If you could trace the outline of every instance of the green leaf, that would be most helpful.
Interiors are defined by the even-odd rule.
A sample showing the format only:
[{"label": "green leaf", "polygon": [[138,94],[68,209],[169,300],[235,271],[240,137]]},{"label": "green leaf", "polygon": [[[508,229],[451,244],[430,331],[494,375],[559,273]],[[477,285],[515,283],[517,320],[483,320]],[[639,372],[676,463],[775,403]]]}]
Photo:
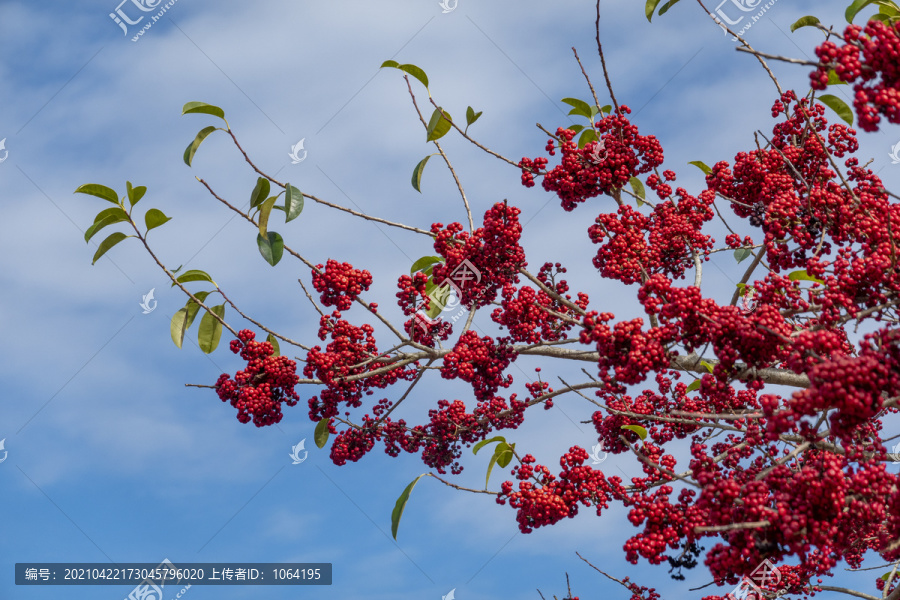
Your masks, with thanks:
[{"label": "green leaf", "polygon": [[259,230],[260,236],[265,237],[267,236],[267,228],[269,217],[277,199],[277,197],[268,198],[261,206],[259,213]]},{"label": "green leaf", "polygon": [[480,117],[483,113],[483,111],[475,112],[473,108],[470,105],[467,109],[466,113],[467,127],[475,123]]},{"label": "green leaf", "polygon": [[166,216],[161,210],[154,208],[147,211],[145,215],[145,222],[148,232],[153,229],[162,225],[172,219]]},{"label": "green leaf", "polygon": [[711,172],[711,168],[702,161],[692,161],[687,164],[689,164],[698,167],[706,176]]},{"label": "green leaf", "polygon": [[660,16],[666,13],[669,9],[670,8],[678,2],[681,0],[670,0],[662,7],[661,7],[658,13]]},{"label": "green leaf", "polygon": [[420,479],[427,474],[422,474],[415,479],[406,487],[397,500],[391,516],[392,526],[392,534],[394,539],[396,540],[399,523],[404,511],[411,492]]},{"label": "green leaf", "polygon": [[286,184],[285,197],[285,207],[284,207],[286,214],[285,221],[286,223],[298,217],[301,213],[304,207],[304,198],[300,190],[290,184]]},{"label": "green leaf", "polygon": [[606,114],[611,114],[612,110],[612,105],[606,105],[602,107],[601,108],[601,113]]},{"label": "green leaf", "polygon": [[85,232],[85,241],[87,242],[98,232],[107,226],[113,224],[120,222],[128,221],[129,217],[125,210],[118,206],[116,206],[104,210],[97,214],[94,222]]},{"label": "green leaf", "polygon": [[489,484],[490,475],[494,466],[498,460],[498,454],[495,452],[490,459],[486,474],[486,481],[485,488],[487,488]]},{"label": "green leaf", "polygon": [[593,115],[591,110],[591,106],[586,102],[575,98],[563,98],[561,101],[573,107],[568,114],[573,115],[583,116],[589,119],[591,119]]},{"label": "green leaf", "polygon": [[113,203],[114,204],[119,204],[119,199],[117,193],[111,188],[98,184],[84,184],[76,189],[74,193],[81,193],[101,198]]},{"label": "green leaf", "polygon": [[432,265],[445,262],[444,261],[443,257],[437,256],[424,256],[414,262],[410,270],[411,275],[428,267]]},{"label": "green leaf", "polygon": [[828,73],[828,78],[827,85],[846,85],[847,82],[841,80],[834,69],[830,69]]},{"label": "green leaf", "polygon": [[250,208],[252,209],[257,207],[265,201],[269,197],[270,189],[270,184],[267,178],[259,177],[255,187],[251,195],[251,201]]},{"label": "green leaf", "polygon": [[645,15],[649,22],[651,22],[654,12],[657,6],[661,0],[647,0],[645,6]]},{"label": "green leaf", "polygon": [[890,580],[893,573],[893,571],[890,571],[885,573],[879,578],[882,580],[886,582]]},{"label": "green leaf", "polygon": [[[176,279],[177,283],[184,284],[189,282],[202,281],[209,282],[216,285],[209,274],[201,270],[196,270],[192,269],[185,272]],[[174,287],[175,283],[171,286]]]},{"label": "green leaf", "polygon": [[735,250],[734,255],[735,260],[739,263],[751,256],[753,254],[751,250],[747,248],[739,248]]},{"label": "green leaf", "polygon": [[701,380],[699,379],[695,379],[687,388],[686,392],[690,392],[698,390],[701,386]]},{"label": "green leaf", "polygon": [[646,193],[645,188],[642,182],[636,177],[631,177],[629,181],[631,187],[633,191],[638,198],[637,202],[639,207],[645,203],[646,197]]},{"label": "green leaf", "polygon": [[381,66],[381,68],[389,67],[392,68],[396,68],[409,74],[416,78],[424,85],[427,91],[429,83],[427,76],[421,68],[411,64],[400,64],[392,60],[387,60]]},{"label": "green leaf", "polygon": [[818,97],[818,100],[830,108],[843,120],[852,126],[854,118],[852,111],[848,105],[843,100],[832,95],[826,94]]},{"label": "green leaf", "polygon": [[505,443],[499,444],[494,453],[498,456],[497,463],[501,468],[506,468],[510,463],[514,455],[515,444],[510,445]]},{"label": "green leaf", "polygon": [[133,237],[121,232],[116,232],[107,237],[99,246],[93,258],[92,264],[96,263],[98,259],[102,257],[107,251],[120,242],[129,237]]},{"label": "green leaf", "polygon": [[791,281],[798,281],[805,280],[815,282],[824,285],[824,281],[816,278],[808,274],[809,273],[805,270],[801,270],[795,271],[789,274],[788,277]]},{"label": "green leaf", "polygon": [[219,128],[213,126],[209,126],[199,131],[195,138],[186,148],[183,155],[183,159],[186,165],[190,167],[194,156],[201,143],[213,132]]},{"label": "green leaf", "polygon": [[322,418],[316,425],[314,434],[314,438],[316,446],[321,449],[326,445],[330,435],[329,424],[330,426],[331,419]]},{"label": "green leaf", "polygon": [[212,313],[224,319],[225,309],[224,304],[216,306],[210,308],[211,312],[206,312],[201,319],[198,332],[198,341],[201,351],[207,354],[212,353],[218,346],[221,336],[223,327],[221,322],[214,317]]},{"label": "green leaf", "polygon": [[267,336],[266,340],[273,346],[274,352],[272,356],[276,357],[281,355],[280,350],[280,345],[277,338],[273,335],[270,332]]},{"label": "green leaf", "polygon": [[576,134],[580,132],[585,129],[585,125],[576,124],[575,125],[571,125],[567,126],[567,129],[572,131],[576,133]]},{"label": "green leaf", "polygon": [[816,17],[811,15],[806,16],[802,17],[792,24],[790,28],[791,32],[793,32],[800,28],[811,26],[815,26],[819,24],[820,20]]},{"label": "green leaf", "polygon": [[170,333],[173,341],[178,349],[182,348],[184,336],[187,329],[187,320],[188,308],[180,308],[173,316],[170,323]]},{"label": "green leaf", "polygon": [[630,430],[634,432],[639,436],[641,440],[645,440],[647,436],[647,432],[645,428],[641,426],[637,425],[624,425],[620,428]]},{"label": "green leaf", "polygon": [[865,7],[876,2],[876,0],[854,0],[847,8],[845,12],[845,17],[848,23],[852,23],[857,14]]},{"label": "green leaf", "polygon": [[702,362],[701,360],[701,365],[706,368],[709,373],[712,374],[714,370],[714,366],[710,363],[704,360]]},{"label": "green leaf", "polygon": [[126,184],[126,189],[130,204],[132,206],[136,205],[139,200],[144,196],[147,190],[146,186],[140,186],[136,188],[132,188],[132,184],[129,180]]},{"label": "green leaf", "polygon": [[579,138],[578,145],[579,148],[583,148],[589,143],[598,141],[598,137],[596,131],[592,128],[585,128],[582,132]]},{"label": "green leaf", "polygon": [[427,128],[427,142],[438,140],[449,132],[452,127],[452,117],[445,111],[438,107],[434,111]]},{"label": "green leaf", "polygon": [[488,439],[483,440],[477,443],[473,448],[473,454],[477,455],[478,451],[482,448],[488,444],[495,442],[506,443],[504,436],[495,436],[495,437]]},{"label": "green leaf", "polygon": [[879,8],[879,13],[888,17],[893,18],[900,16],[900,9],[897,5],[892,2],[878,2]]},{"label": "green leaf", "polygon": [[188,102],[183,106],[182,115],[195,113],[199,113],[213,115],[225,120],[224,110],[216,106],[201,102]]},{"label": "green leaf", "polygon": [[434,155],[433,154],[425,157],[418,163],[414,169],[412,176],[412,185],[415,190],[421,193],[420,185],[425,166],[430,158]]},{"label": "green leaf", "polygon": [[259,250],[264,259],[271,265],[276,266],[283,256],[284,244],[282,236],[275,232],[269,231],[265,238],[259,234],[257,239]]}]

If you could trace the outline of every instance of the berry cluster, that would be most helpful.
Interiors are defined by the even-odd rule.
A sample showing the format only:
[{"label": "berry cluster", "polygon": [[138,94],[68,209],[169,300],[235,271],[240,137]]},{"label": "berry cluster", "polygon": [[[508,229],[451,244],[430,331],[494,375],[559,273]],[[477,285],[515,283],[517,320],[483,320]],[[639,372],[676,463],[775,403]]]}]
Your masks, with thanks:
[{"label": "berry cluster", "polygon": [[255,342],[255,333],[249,330],[243,330],[238,333],[238,338],[230,343],[230,350],[248,362],[246,369],[237,372],[232,380],[228,374],[222,374],[218,379],[215,386],[219,398],[224,402],[229,402],[238,410],[237,417],[239,422],[246,423],[252,420],[257,427],[276,424],[282,420],[281,403],[285,402],[288,406],[295,406],[300,399],[293,389],[299,380],[296,371],[296,362],[283,356],[273,356],[275,350],[270,342]]},{"label": "berry cluster", "polygon": [[479,337],[476,332],[469,330],[462,334],[453,349],[444,359],[444,363],[441,369],[441,376],[445,379],[459,379],[472,384],[476,398],[483,401],[490,399],[499,388],[507,388],[514,382],[511,375],[503,376],[504,371],[517,356],[511,346],[501,341],[496,344],[490,336]]},{"label": "berry cluster", "polygon": [[368,270],[358,270],[348,263],[339,263],[335,260],[329,259],[322,272],[323,265],[317,265],[317,270],[313,270],[312,284],[320,294],[322,303],[326,306],[333,306],[342,311],[349,310],[354,300],[364,291],[368,290],[372,282],[372,277]]}]

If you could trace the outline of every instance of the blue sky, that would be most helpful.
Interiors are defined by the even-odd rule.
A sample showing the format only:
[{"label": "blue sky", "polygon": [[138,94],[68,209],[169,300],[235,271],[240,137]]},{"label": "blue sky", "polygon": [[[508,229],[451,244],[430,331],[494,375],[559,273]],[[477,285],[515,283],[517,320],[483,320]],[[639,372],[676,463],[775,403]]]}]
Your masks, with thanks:
[{"label": "blue sky", "polygon": [[[518,534],[512,509],[425,478],[412,494],[396,543],[390,537],[390,514],[398,494],[426,467],[412,455],[392,460],[376,449],[361,462],[337,469],[314,443],[304,401],[315,391],[300,389],[302,400],[277,427],[242,426],[215,395],[183,384],[212,384],[219,374],[241,368],[224,343],[209,357],[196,348],[196,324],[180,351],[170,340],[168,322],[185,301],[136,243],[122,243],[94,266],[82,235],[104,201],[72,193],[81,183],[103,183],[123,193],[126,179],[149,188],[140,208],[159,207],[173,220],[150,237],[163,263],[207,270],[242,310],[295,339],[313,341],[318,320],[295,280],[309,272],[287,258],[273,270],[258,255],[253,228],[231,217],[194,178],[200,176],[231,201],[245,203],[257,178],[222,133],[207,139],[190,169],[182,163],[183,148],[212,117],[179,114],[185,101],[205,101],[222,107],[244,148],[267,173],[329,201],[419,227],[466,218],[449,173],[432,160],[419,195],[408,183],[414,164],[431,152],[399,72],[377,69],[388,58],[424,67],[435,99],[458,119],[469,105],[485,113],[470,133],[510,159],[540,156],[547,137],[534,124],[552,129],[569,123],[561,97],[590,97],[570,48],[576,46],[602,98],[606,97],[594,44],[594,7],[587,1],[480,3],[464,0],[445,15],[437,2],[300,2],[180,0],[135,43],[109,17],[116,0],[0,2],[0,133],[9,155],[0,165],[0,256],[0,327],[4,333],[0,435],[9,454],[0,467],[0,598],[118,600],[128,595],[129,587],[15,587],[12,567],[15,562],[331,562],[335,584],[313,589],[193,586],[184,596],[193,600],[263,598],[439,599],[453,588],[458,599],[563,597],[566,571],[581,599],[628,596],[578,559],[575,551],[608,572],[659,588],[665,599],[693,599],[712,591],[688,591],[710,581],[702,567],[682,582],[669,580],[666,569],[626,565],[621,546],[633,530],[620,508],[597,520],[591,511],[531,535]],[[617,100],[630,106],[642,133],[658,135],[680,184],[697,194],[703,175],[686,162],[727,160],[753,145],[753,130],[770,131],[774,88],[756,63],[743,53],[689,0],[648,25],[641,2],[603,2],[601,32]],[[631,318],[635,292],[598,279],[589,259],[595,251],[584,232],[601,208],[591,204],[568,214],[543,190],[521,188],[517,171],[450,134],[443,142],[466,188],[476,217],[504,197],[523,210],[524,242],[533,269],[548,261],[565,263],[573,289],[587,291],[598,308]],[[370,270],[376,280],[368,297],[389,308],[398,276],[433,249],[421,236],[366,223],[309,202],[300,219],[276,226],[289,244],[317,263],[332,257]],[[506,437],[551,466],[569,446],[595,444],[585,401],[566,397],[552,411],[540,411]],[[845,1],[779,0],[745,35],[760,51],[806,57],[821,37],[809,28],[790,35],[789,25],[805,13],[842,26]],[[860,155],[895,189],[900,170],[887,156],[900,133],[891,128],[861,137]],[[420,420],[440,398],[469,399],[465,386],[433,377],[406,403],[404,417]],[[705,270],[704,293],[729,297],[737,275],[732,257],[723,252]],[[458,484],[481,487],[488,457],[466,454]],[[786,88],[808,89],[807,68],[773,64]],[[641,468],[625,457],[611,457],[602,468],[637,476]],[[305,463],[292,466],[289,451],[303,438],[310,453]],[[512,371],[519,383],[539,363],[520,359]],[[293,165],[288,152],[302,138],[309,156]],[[152,288],[159,306],[144,315],[138,302]],[[569,365],[540,365],[558,375],[572,374]],[[475,321],[481,331],[493,331],[487,314]],[[490,484],[496,490],[504,474],[497,469]],[[849,585],[870,586],[869,577],[850,581]]]}]

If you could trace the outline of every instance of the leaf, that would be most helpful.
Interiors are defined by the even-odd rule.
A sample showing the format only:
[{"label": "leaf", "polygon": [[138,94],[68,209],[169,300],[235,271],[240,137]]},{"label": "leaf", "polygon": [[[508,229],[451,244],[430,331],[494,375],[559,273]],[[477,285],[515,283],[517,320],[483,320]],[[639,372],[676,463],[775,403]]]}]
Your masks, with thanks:
[{"label": "leaf", "polygon": [[[198,281],[205,281],[216,285],[209,274],[201,270],[192,269],[187,271],[178,277],[176,281],[181,284]],[[175,283],[171,286],[174,287]]]},{"label": "leaf", "polygon": [[259,213],[259,232],[262,237],[267,237],[267,229],[269,217],[277,199],[277,197],[268,198],[261,206]]},{"label": "leaf", "polygon": [[415,190],[421,193],[420,185],[425,166],[433,154],[427,156],[418,163],[414,169],[412,176],[412,185]]},{"label": "leaf", "polygon": [[790,28],[791,32],[793,32],[801,28],[810,26],[814,26],[819,25],[820,21],[817,17],[810,15],[802,17],[792,24]]},{"label": "leaf", "polygon": [[478,451],[485,446],[490,443],[495,442],[506,443],[504,436],[495,436],[495,437],[478,442],[473,448],[473,454],[477,455]]},{"label": "leaf", "polygon": [[701,360],[701,365],[706,368],[709,373],[712,374],[714,370],[714,366],[710,363],[704,360],[702,362]]},{"label": "leaf", "polygon": [[273,335],[270,332],[267,336],[266,340],[273,346],[274,352],[272,356],[276,357],[281,355],[280,350],[280,345],[277,338]]},{"label": "leaf", "polygon": [[661,0],[647,0],[645,6],[645,15],[649,22],[651,22],[654,12],[657,6]]},{"label": "leaf", "polygon": [[186,324],[188,309],[186,308],[180,308],[173,316],[170,323],[170,333],[173,341],[178,349],[182,348],[184,336],[187,329],[187,324]]},{"label": "leaf", "polygon": [[668,10],[678,2],[681,0],[669,0],[664,6],[660,8],[659,12],[657,14],[661,16],[661,15],[665,14]]},{"label": "leaf", "polygon": [[575,125],[571,125],[567,126],[567,129],[572,131],[576,133],[576,134],[580,132],[585,129],[585,125],[576,124]]},{"label": "leaf", "polygon": [[698,167],[706,176],[711,172],[711,168],[702,161],[692,161],[687,164],[689,164]]},{"label": "leaf", "polygon": [[499,444],[494,453],[498,456],[497,463],[501,468],[506,468],[510,463],[514,455],[515,444],[510,445],[505,443]]},{"label": "leaf", "polygon": [[301,213],[304,207],[304,198],[300,190],[290,184],[286,184],[285,199],[285,207],[284,207],[286,214],[285,221],[286,223],[298,217]]},{"label": "leaf", "polygon": [[427,142],[438,140],[449,132],[452,126],[452,119],[447,111],[444,111],[439,107],[434,111],[427,128]]},{"label": "leaf", "polygon": [[483,111],[475,112],[473,108],[470,105],[467,109],[466,114],[467,127],[475,123],[480,117],[483,113]]},{"label": "leaf", "polygon": [[314,438],[316,446],[321,449],[326,445],[330,435],[329,424],[330,426],[331,419],[323,418],[316,425],[314,434]]},{"label": "leaf", "polygon": [[826,94],[818,97],[818,100],[830,108],[843,120],[852,126],[854,118],[852,111],[848,105],[843,100],[832,95]]},{"label": "leaf", "polygon": [[381,64],[381,68],[389,67],[396,68],[409,74],[416,78],[424,85],[427,91],[429,82],[426,73],[420,68],[411,64],[399,64],[395,61],[389,60]]},{"label": "leaf", "polygon": [[805,280],[815,282],[824,285],[824,281],[816,278],[808,274],[807,270],[800,270],[792,272],[787,277],[792,281],[798,281]]},{"label": "leaf", "polygon": [[734,253],[734,257],[738,264],[749,257],[753,254],[751,250],[747,248],[737,248]]},{"label": "leaf", "polygon": [[211,312],[206,312],[201,319],[198,332],[198,341],[201,351],[207,354],[212,353],[218,346],[221,336],[223,327],[221,322],[214,317],[213,313],[224,319],[225,309],[224,304],[216,306],[210,308]]},{"label": "leaf", "polygon": [[884,15],[890,18],[895,18],[900,16],[900,8],[895,3],[891,2],[878,2],[879,8],[879,14]]},{"label": "leaf", "polygon": [[427,474],[422,474],[415,479],[406,487],[397,500],[391,516],[392,526],[392,534],[394,539],[397,540],[397,532],[400,520],[403,514],[411,492],[420,479]]},{"label": "leaf", "polygon": [[114,204],[119,204],[119,199],[117,193],[111,188],[98,184],[84,184],[76,189],[74,193],[81,193],[101,198],[113,203]]},{"label": "leaf", "polygon": [[646,197],[646,192],[643,183],[636,177],[631,177],[629,182],[635,194],[638,198],[637,202],[639,207],[645,203]]},{"label": "leaf", "polygon": [[591,107],[587,102],[574,98],[563,98],[561,101],[573,107],[568,114],[573,115],[583,116],[589,119],[593,117]]},{"label": "leaf", "polygon": [[133,188],[131,183],[129,180],[126,184],[126,190],[129,201],[131,206],[135,206],[139,200],[144,196],[147,190],[147,186],[140,186],[136,188]]},{"label": "leaf", "polygon": [[188,102],[183,106],[182,115],[195,113],[199,113],[213,115],[225,120],[224,110],[216,106],[201,102]]},{"label": "leaf", "polygon": [[129,215],[120,206],[116,206],[104,210],[97,214],[93,223],[85,232],[85,241],[88,242],[94,235],[105,227],[112,224],[129,220]]},{"label": "leaf", "polygon": [[690,392],[698,390],[701,386],[701,381],[700,379],[696,379],[687,387],[686,392]]},{"label": "leaf", "polygon": [[598,137],[596,132],[593,128],[589,128],[584,130],[581,134],[579,138],[578,145],[579,148],[583,148],[589,143],[598,141]]},{"label": "leaf", "polygon": [[258,239],[257,239],[259,250],[264,259],[271,265],[276,266],[283,256],[284,244],[282,236],[275,232],[269,231],[265,238],[258,234]]},{"label": "leaf", "polygon": [[428,267],[435,264],[441,263],[444,261],[443,257],[437,256],[424,256],[414,262],[410,270],[411,275]]},{"label": "leaf", "polygon": [[99,246],[93,258],[92,265],[96,263],[98,259],[102,257],[107,251],[123,240],[129,237],[133,237],[121,232],[116,232],[104,239]]},{"label": "leaf", "polygon": [[604,105],[601,109],[601,113],[606,114],[611,114],[612,110],[612,105]]},{"label": "leaf", "polygon": [[489,484],[490,477],[493,467],[498,461],[498,454],[495,452],[492,456],[489,463],[486,474],[486,481],[485,488],[487,488]]},{"label": "leaf", "polygon": [[641,440],[645,440],[647,436],[647,432],[645,428],[641,426],[637,425],[624,425],[620,428],[630,430],[634,432],[639,436]]},{"label": "leaf", "polygon": [[154,208],[147,211],[145,215],[145,222],[148,232],[152,229],[156,228],[171,220],[171,218],[166,216],[161,210]]},{"label": "leaf", "polygon": [[852,23],[857,14],[865,7],[876,2],[876,0],[854,0],[847,8],[845,12],[845,17],[848,23]]},{"label": "leaf", "polygon": [[251,202],[250,207],[251,209],[255,208],[264,202],[269,197],[270,189],[270,184],[267,178],[259,177],[255,187],[251,195]]},{"label": "leaf", "polygon": [[183,157],[185,164],[190,167],[194,156],[201,143],[213,132],[217,130],[218,128],[214,126],[209,126],[199,131],[195,138],[186,148]]}]

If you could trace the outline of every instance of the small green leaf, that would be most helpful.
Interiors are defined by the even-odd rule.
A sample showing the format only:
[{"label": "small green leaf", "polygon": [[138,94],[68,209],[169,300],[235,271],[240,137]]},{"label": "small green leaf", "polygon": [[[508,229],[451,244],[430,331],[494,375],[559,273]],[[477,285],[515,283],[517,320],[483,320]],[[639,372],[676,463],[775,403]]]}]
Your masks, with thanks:
[{"label": "small green leaf", "polygon": [[708,175],[712,169],[702,161],[692,161],[687,164],[689,164],[697,167],[706,175]]},{"label": "small green leaf", "polygon": [[467,127],[475,123],[480,117],[483,113],[483,111],[475,112],[473,108],[470,105],[467,109],[466,113]]},{"label": "small green leaf", "polygon": [[561,101],[573,107],[568,114],[571,115],[583,116],[589,119],[591,119],[593,115],[591,107],[587,102],[574,98],[563,98]]},{"label": "small green leaf", "polygon": [[221,322],[214,317],[213,313],[224,320],[225,308],[224,304],[216,306],[210,308],[211,312],[206,312],[201,319],[198,332],[198,341],[201,351],[207,354],[212,353],[218,346],[221,336],[223,327]]},{"label": "small green leaf", "polygon": [[92,264],[96,263],[98,259],[102,257],[107,251],[120,242],[125,239],[133,236],[129,236],[121,232],[116,232],[107,237],[99,246],[93,258]]},{"label": "small green leaf", "polygon": [[260,236],[265,237],[267,236],[267,228],[269,217],[277,199],[277,197],[268,198],[261,206],[259,213],[259,230]]},{"label": "small green leaf", "polygon": [[830,69],[828,73],[828,78],[827,85],[846,85],[846,82],[839,77],[834,69]]},{"label": "small green leaf", "polygon": [[444,111],[439,107],[434,111],[427,128],[427,142],[438,140],[449,132],[452,127],[452,119],[447,111]]},{"label": "small green leaf", "polygon": [[285,221],[286,223],[298,217],[301,213],[304,207],[304,198],[300,190],[290,184],[286,184],[285,197],[285,207],[284,207],[286,214]]},{"label": "small green leaf", "polygon": [[747,248],[739,248],[735,250],[734,255],[735,260],[739,263],[751,256],[753,254],[751,250]]},{"label": "small green leaf", "polygon": [[870,4],[877,3],[876,0],[854,0],[847,8],[845,12],[845,17],[848,23],[852,23],[857,14],[864,8]]},{"label": "small green leaf", "polygon": [[791,281],[798,281],[805,280],[815,282],[824,285],[824,281],[816,278],[808,274],[809,273],[805,270],[801,270],[795,271],[789,274],[788,277]]},{"label": "small green leaf", "polygon": [[515,444],[510,445],[505,443],[499,444],[494,453],[498,456],[497,463],[501,468],[506,468],[510,463],[514,455]]},{"label": "small green leaf", "polygon": [[270,332],[267,336],[266,340],[273,346],[274,352],[272,356],[276,357],[281,355],[280,350],[280,345],[277,338],[273,335]]},{"label": "small green leaf", "polygon": [[698,390],[701,386],[701,380],[699,379],[695,379],[687,388],[686,392],[690,392]]},{"label": "small green leaf", "polygon": [[662,7],[661,7],[657,14],[661,16],[661,15],[665,14],[668,10],[678,2],[681,0],[670,0]]},{"label": "small green leaf", "polygon": [[571,125],[567,126],[567,129],[572,131],[576,133],[576,134],[580,132],[585,129],[585,125],[576,124],[575,125]]},{"label": "small green leaf", "polygon": [[415,479],[406,487],[397,500],[391,516],[392,526],[391,528],[393,537],[396,541],[399,523],[404,511],[411,492],[420,479],[427,474],[422,474]]},{"label": "small green leaf", "polygon": [[810,15],[802,17],[792,24],[790,28],[791,32],[793,32],[801,28],[810,26],[814,26],[819,25],[820,21],[817,17]]},{"label": "small green leaf", "polygon": [[412,176],[412,185],[415,190],[421,193],[420,185],[425,166],[433,154],[425,157],[418,163],[414,169]]},{"label": "small green leaf", "polygon": [[74,193],[81,193],[101,198],[113,203],[114,204],[119,204],[119,199],[117,193],[111,188],[98,184],[84,184],[76,189]]},{"label": "small green leaf", "polygon": [[638,199],[637,202],[639,207],[645,203],[646,197],[646,192],[643,183],[636,177],[631,177],[629,181],[631,187]]},{"label": "small green leaf", "polygon": [[714,366],[710,363],[704,360],[702,362],[701,360],[701,365],[705,368],[706,368],[709,373],[712,374],[714,370]]},{"label": "small green leaf", "polygon": [[647,0],[645,6],[645,15],[649,22],[651,22],[654,12],[657,6],[661,0]]},{"label": "small green leaf", "polygon": [[[209,274],[201,270],[196,270],[192,269],[185,272],[176,279],[177,283],[184,284],[189,282],[202,281],[209,282],[216,285]],[[171,286],[174,287],[175,283]]]},{"label": "small green leaf", "polygon": [[583,148],[589,143],[598,141],[598,137],[596,131],[592,128],[588,128],[583,130],[579,138],[578,145],[579,148]]},{"label": "small green leaf", "polygon": [[421,68],[411,64],[400,64],[392,60],[387,60],[381,66],[381,68],[389,67],[392,68],[396,68],[409,74],[416,78],[424,85],[427,91],[429,83],[427,76]]},{"label": "small green leaf", "polygon": [[833,110],[837,115],[851,126],[853,125],[854,116],[849,106],[842,100],[832,95],[826,94],[818,97],[818,100]]},{"label": "small green leaf", "polygon": [[199,131],[195,138],[186,148],[183,157],[185,164],[190,167],[194,156],[201,143],[213,132],[218,129],[214,126],[209,126]]},{"label": "small green leaf", "polygon": [[216,106],[201,102],[188,102],[183,107],[182,115],[194,113],[201,113],[216,116],[224,120],[225,116],[224,111],[220,108]]},{"label": "small green leaf", "polygon": [[612,110],[612,105],[604,105],[601,109],[601,113],[604,114],[611,114]]},{"label": "small green leaf", "polygon": [[495,437],[488,439],[483,440],[477,443],[473,448],[473,454],[477,455],[478,451],[488,444],[495,442],[506,443],[504,436],[495,436]]},{"label": "small green leaf", "polygon": [[144,196],[147,190],[146,186],[140,186],[136,188],[132,188],[132,184],[129,180],[126,184],[126,189],[130,204],[132,206],[136,205],[139,200]]},{"label": "small green leaf", "polygon": [[259,177],[255,187],[251,195],[251,201],[250,208],[252,209],[257,207],[265,201],[269,197],[270,189],[270,184],[267,178]]},{"label": "small green leaf", "polygon": [[645,428],[641,426],[637,425],[624,425],[620,428],[630,430],[634,432],[639,436],[641,440],[645,440],[647,436],[647,432]]},{"label": "small green leaf", "polygon": [[329,424],[330,426],[331,419],[326,419],[322,418],[316,425],[314,433],[314,438],[316,446],[321,449],[326,445],[330,435]]},{"label": "small green leaf", "polygon": [[145,215],[145,222],[148,232],[153,229],[162,225],[172,219],[166,216],[161,210],[154,208],[147,211]]},{"label": "small green leaf", "polygon": [[411,275],[428,267],[435,264],[441,263],[444,261],[443,257],[437,256],[424,256],[414,262],[410,270]]},{"label": "small green leaf", "polygon": [[271,265],[274,266],[282,259],[284,248],[284,244],[282,236],[275,232],[269,231],[265,238],[258,234],[258,244],[259,250],[264,259]]},{"label": "small green leaf", "polygon": [[882,580],[886,582],[890,580],[892,575],[895,572],[891,571],[890,571],[885,573],[879,578]]},{"label": "small green leaf", "polygon": [[116,206],[104,210],[97,214],[94,222],[85,232],[85,241],[87,242],[98,232],[107,226],[113,224],[120,222],[128,221],[129,217],[125,210],[118,206]]},{"label": "small green leaf", "polygon": [[173,341],[178,349],[182,348],[184,336],[187,329],[186,323],[187,315],[187,308],[180,308],[173,316],[170,323],[170,333]]}]

